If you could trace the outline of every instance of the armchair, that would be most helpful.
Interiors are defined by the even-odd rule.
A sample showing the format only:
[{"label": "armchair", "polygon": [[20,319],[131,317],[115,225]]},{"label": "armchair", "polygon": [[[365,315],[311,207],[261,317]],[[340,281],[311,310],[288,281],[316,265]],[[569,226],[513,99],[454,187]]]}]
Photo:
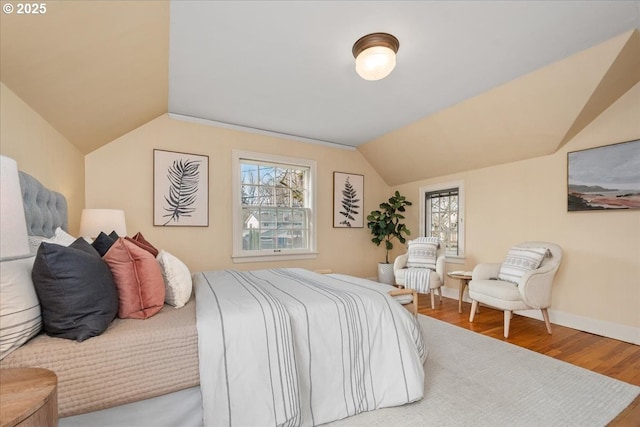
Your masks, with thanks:
[{"label": "armchair", "polygon": [[[431,307],[435,310],[435,305],[434,290],[438,289],[439,297],[439,303],[441,303],[442,297],[442,292],[441,288],[444,283],[445,259],[445,250],[444,245],[439,243],[436,253],[435,268],[429,274],[428,283],[423,283],[418,286],[407,286],[407,273],[410,268],[406,266],[409,260],[409,252],[395,258],[393,267],[396,284],[402,287],[407,287],[415,290],[421,293],[430,293],[431,299]],[[410,248],[413,241],[409,241]],[[423,268],[418,269],[423,271]]]},{"label": "armchair", "polygon": [[[542,259],[538,267],[529,270],[520,268],[521,262],[517,263],[520,272],[512,276],[504,267],[505,263],[481,263],[474,268],[471,281],[469,283],[469,296],[472,301],[471,311],[469,321],[473,322],[479,302],[494,307],[504,311],[504,337],[508,339],[510,322],[514,310],[540,309],[548,332],[551,335],[551,328],[547,308],[551,305],[552,287],[554,280],[562,259],[562,248],[555,243],[531,241],[533,242],[524,242],[511,249],[507,258],[511,257],[518,248],[522,248],[526,251],[537,251],[546,255],[541,255]],[[545,247],[548,251],[538,249]]]}]

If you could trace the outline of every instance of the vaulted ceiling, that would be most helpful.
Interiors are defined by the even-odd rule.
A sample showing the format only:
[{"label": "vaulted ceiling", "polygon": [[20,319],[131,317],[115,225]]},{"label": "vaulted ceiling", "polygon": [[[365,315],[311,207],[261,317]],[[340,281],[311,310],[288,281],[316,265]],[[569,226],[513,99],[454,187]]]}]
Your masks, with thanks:
[{"label": "vaulted ceiling", "polygon": [[[390,185],[552,153],[568,141],[640,79],[640,1],[517,1],[507,2],[461,1],[400,1],[378,2],[350,1],[289,2],[255,1],[183,1],[48,1],[46,14],[29,16],[3,13],[0,18],[0,79],[85,154],[156,117],[167,112],[251,131],[268,131],[301,141],[326,143],[360,150]],[[351,46],[361,35],[380,31],[392,33],[400,40],[397,67],[389,77],[376,82],[363,81],[355,74]]]},{"label": "vaulted ceiling", "polygon": [[4,13],[0,15],[0,80],[84,153],[88,153],[158,116],[168,111],[169,5],[166,1],[56,1],[46,3],[46,14],[28,16]]}]

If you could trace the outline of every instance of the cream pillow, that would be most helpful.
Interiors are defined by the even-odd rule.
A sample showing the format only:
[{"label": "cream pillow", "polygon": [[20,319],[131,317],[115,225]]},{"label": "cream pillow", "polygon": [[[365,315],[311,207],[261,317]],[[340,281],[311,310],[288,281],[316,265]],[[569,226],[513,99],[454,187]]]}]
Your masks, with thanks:
[{"label": "cream pillow", "polygon": [[410,268],[426,268],[435,270],[437,258],[437,250],[439,246],[439,241],[437,237],[420,237],[408,242],[408,256],[406,265]]},{"label": "cream pillow", "polygon": [[30,251],[33,255],[34,254],[36,253],[42,241],[46,239],[46,237],[42,236],[32,236],[30,235],[28,236]]},{"label": "cream pillow", "polygon": [[42,236],[28,236],[31,253],[35,254],[39,247],[42,242],[52,243],[67,247],[71,245],[76,239],[58,226],[55,231],[53,236],[49,238]]},{"label": "cream pillow", "polygon": [[178,308],[183,306],[190,300],[192,289],[192,281],[191,274],[187,266],[175,256],[161,249],[156,258],[160,265],[165,285],[165,303]]},{"label": "cream pillow", "polygon": [[0,317],[1,321],[0,336],[0,360],[22,345],[34,336],[38,334],[42,327],[41,310],[38,298],[32,281],[31,274],[35,256],[26,258],[0,262]]},{"label": "cream pillow", "polygon": [[530,271],[538,268],[541,264],[545,256],[550,255],[549,249],[541,247],[526,247],[514,246],[509,251],[506,258],[502,264],[499,272],[498,279],[518,284],[521,278]]},{"label": "cream pillow", "polygon": [[59,227],[57,227],[52,237],[41,240],[48,243],[52,243],[68,247],[77,239],[72,236],[65,231]]}]

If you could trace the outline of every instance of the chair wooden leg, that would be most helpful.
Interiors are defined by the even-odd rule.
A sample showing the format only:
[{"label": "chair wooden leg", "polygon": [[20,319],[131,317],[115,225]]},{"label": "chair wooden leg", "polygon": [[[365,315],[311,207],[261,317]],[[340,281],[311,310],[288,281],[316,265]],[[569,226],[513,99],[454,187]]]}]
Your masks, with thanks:
[{"label": "chair wooden leg", "polygon": [[430,291],[431,304],[431,308],[434,309],[435,309],[435,294],[434,296],[435,291],[436,290],[432,289]]},{"label": "chair wooden leg", "polygon": [[552,334],[550,321],[549,318],[548,312],[546,308],[541,309],[541,310],[546,327],[549,334]]},{"label": "chair wooden leg", "polygon": [[477,308],[479,304],[477,300],[472,300],[472,304],[469,321],[472,322],[473,322],[477,309]]},{"label": "chair wooden leg", "polygon": [[441,304],[442,304],[442,287],[439,287],[438,290],[438,303]]},{"label": "chair wooden leg", "polygon": [[512,314],[512,311],[508,310],[504,310],[504,337],[508,339],[509,332],[510,322]]}]

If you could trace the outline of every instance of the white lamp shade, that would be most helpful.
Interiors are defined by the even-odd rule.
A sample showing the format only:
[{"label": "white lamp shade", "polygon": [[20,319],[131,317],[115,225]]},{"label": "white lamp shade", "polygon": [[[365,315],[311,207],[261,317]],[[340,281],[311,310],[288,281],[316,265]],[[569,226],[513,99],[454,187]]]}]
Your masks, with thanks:
[{"label": "white lamp shade", "polygon": [[384,46],[374,46],[363,51],[356,57],[356,71],[363,79],[372,81],[381,79],[389,75],[396,65],[396,53],[391,49]]},{"label": "white lamp shade", "polygon": [[114,231],[119,235],[117,236],[125,237],[127,234],[126,228],[125,215],[123,210],[109,209],[83,209],[81,218],[80,229],[80,235],[84,237],[93,238],[97,237],[101,231],[108,234]]},{"label": "white lamp shade", "polygon": [[30,253],[28,237],[22,195],[19,179],[17,164],[15,160],[5,156],[0,156],[0,259],[4,260],[14,258],[22,257]]}]

